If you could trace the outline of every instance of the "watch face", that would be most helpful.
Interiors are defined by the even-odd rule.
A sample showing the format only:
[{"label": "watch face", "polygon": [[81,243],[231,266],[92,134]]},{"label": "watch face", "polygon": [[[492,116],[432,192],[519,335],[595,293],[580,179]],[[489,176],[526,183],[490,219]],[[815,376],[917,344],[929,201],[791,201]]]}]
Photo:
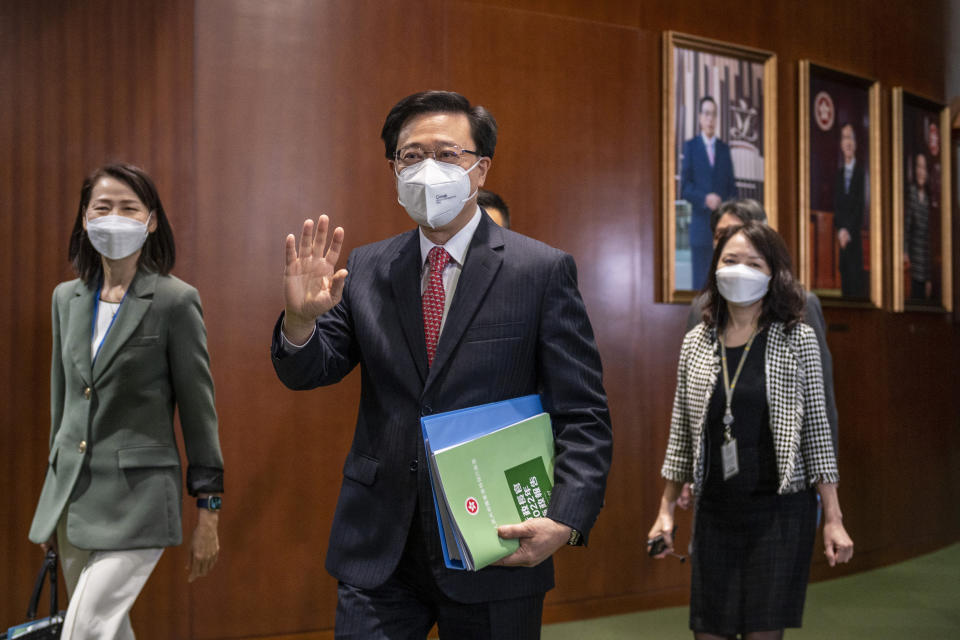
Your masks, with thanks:
[{"label": "watch face", "polygon": [[215,511],[220,510],[222,506],[222,501],[221,497],[217,496],[212,496],[208,498],[207,497],[205,506],[208,510]]}]

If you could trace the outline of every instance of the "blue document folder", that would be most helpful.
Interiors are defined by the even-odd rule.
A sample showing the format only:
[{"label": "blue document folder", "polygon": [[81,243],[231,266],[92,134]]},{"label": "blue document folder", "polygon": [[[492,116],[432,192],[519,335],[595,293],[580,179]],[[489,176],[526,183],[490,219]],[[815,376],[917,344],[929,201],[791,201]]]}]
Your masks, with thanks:
[{"label": "blue document folder", "polygon": [[[530,395],[517,398],[421,417],[421,425],[428,463],[432,460],[434,452],[482,437],[503,428],[543,413],[539,395]],[[466,550],[456,548],[455,538],[452,534],[439,505],[435,465],[429,464],[430,480],[445,564],[450,569],[468,569],[463,560]]]}]

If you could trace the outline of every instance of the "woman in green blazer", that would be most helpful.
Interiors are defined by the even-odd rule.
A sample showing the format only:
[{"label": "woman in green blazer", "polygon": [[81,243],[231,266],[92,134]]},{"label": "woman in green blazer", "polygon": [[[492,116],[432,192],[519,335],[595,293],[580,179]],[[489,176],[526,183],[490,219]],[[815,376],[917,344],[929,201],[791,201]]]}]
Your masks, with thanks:
[{"label": "woman in green blazer", "polygon": [[58,548],[70,598],[62,638],[133,638],[128,613],[165,547],[181,543],[182,470],[174,430],[174,412],[178,409],[187,459],[187,490],[198,498],[199,514],[191,545],[189,581],[206,574],[216,561],[219,547],[217,529],[223,482],[223,466],[201,306],[196,289],[169,274],[176,258],[172,231],[152,180],[140,169],[123,163],[100,167],[84,182],[68,254],[79,278],[59,284],[53,293],[50,450],[46,477],[29,535],[33,542]]}]

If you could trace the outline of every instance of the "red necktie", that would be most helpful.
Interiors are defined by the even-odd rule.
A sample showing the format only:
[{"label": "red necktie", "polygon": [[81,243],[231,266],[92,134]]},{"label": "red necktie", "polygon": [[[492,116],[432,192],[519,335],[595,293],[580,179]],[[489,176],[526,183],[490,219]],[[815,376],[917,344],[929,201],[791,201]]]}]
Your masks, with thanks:
[{"label": "red necktie", "polygon": [[430,268],[429,282],[422,296],[422,306],[428,365],[432,365],[435,354],[440,332],[445,302],[445,293],[442,276],[445,267],[450,258],[449,254],[441,246],[434,246],[427,255]]}]

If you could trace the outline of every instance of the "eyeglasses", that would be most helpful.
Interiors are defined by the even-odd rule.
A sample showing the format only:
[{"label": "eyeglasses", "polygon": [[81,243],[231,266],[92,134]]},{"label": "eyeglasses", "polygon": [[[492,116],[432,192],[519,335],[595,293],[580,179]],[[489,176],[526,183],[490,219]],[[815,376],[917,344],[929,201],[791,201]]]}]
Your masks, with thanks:
[{"label": "eyeglasses", "polygon": [[463,149],[457,144],[440,145],[433,149],[428,149],[418,144],[410,144],[397,150],[394,157],[399,169],[405,168],[420,163],[430,155],[435,161],[458,165],[465,154],[470,154],[474,156],[481,155],[473,150]]}]

